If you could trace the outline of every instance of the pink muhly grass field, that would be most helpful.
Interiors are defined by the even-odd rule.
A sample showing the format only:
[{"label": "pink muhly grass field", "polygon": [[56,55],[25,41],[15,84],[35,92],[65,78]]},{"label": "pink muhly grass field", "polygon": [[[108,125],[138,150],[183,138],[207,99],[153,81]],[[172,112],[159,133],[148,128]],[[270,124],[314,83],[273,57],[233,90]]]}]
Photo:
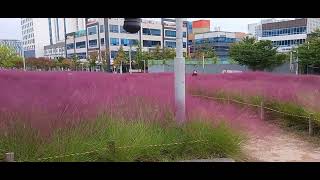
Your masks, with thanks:
[{"label": "pink muhly grass field", "polygon": [[268,73],[258,72],[251,72],[247,73],[231,74],[207,75],[202,75],[193,79],[188,83],[193,85],[189,89],[189,91],[194,91],[201,90],[201,92],[205,92],[210,93],[217,91],[223,91],[240,95],[241,96],[261,96],[268,99],[297,104],[316,112],[320,112],[320,76],[304,75],[280,75]]},{"label": "pink muhly grass field", "polygon": [[[172,115],[174,111],[174,88],[173,86],[174,78],[173,74],[125,74],[121,75],[117,74],[77,72],[24,72],[4,71],[0,73],[0,125],[4,128],[12,121],[18,121],[30,124],[33,128],[37,129],[46,134],[50,133],[57,128],[65,127],[66,125],[77,123],[83,120],[95,120],[97,116],[103,113],[128,120],[164,121],[166,117]],[[297,78],[289,76],[276,76],[268,74],[258,73],[243,73],[245,74],[219,75],[201,75],[197,77],[187,76],[187,86],[188,90],[193,88],[205,88],[209,91],[216,89],[223,88],[250,93],[262,92],[269,96],[273,95],[278,98],[300,101],[295,94],[300,90],[308,90],[315,87],[320,82],[319,78],[313,77],[305,77]],[[225,104],[209,100],[193,97],[187,90],[187,95],[186,99],[188,120],[202,119],[211,121],[217,123],[222,121],[237,129],[258,134],[268,133],[272,128],[267,126],[265,122],[260,120],[258,114],[253,110],[245,107],[241,108],[237,106]],[[303,78],[310,78],[314,83],[304,83]],[[302,84],[304,87],[298,86]]]}]

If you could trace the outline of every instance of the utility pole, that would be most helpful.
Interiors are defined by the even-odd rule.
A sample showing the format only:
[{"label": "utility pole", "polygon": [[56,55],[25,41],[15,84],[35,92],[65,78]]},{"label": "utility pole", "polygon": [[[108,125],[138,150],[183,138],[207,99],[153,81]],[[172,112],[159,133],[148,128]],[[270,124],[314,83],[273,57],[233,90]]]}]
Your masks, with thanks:
[{"label": "utility pole", "polygon": [[122,60],[121,58],[120,70],[120,74],[122,74]]},{"label": "utility pole", "polygon": [[132,74],[132,65],[131,61],[132,61],[131,57],[131,53],[132,49],[131,41],[129,41],[130,46],[129,55],[129,62],[130,60],[129,65],[130,63],[129,73]]},{"label": "utility pole", "polygon": [[25,72],[26,70],[26,64],[24,54],[24,49],[22,45],[22,52],[23,66]]},{"label": "utility pole", "polygon": [[176,109],[175,116],[176,120],[180,123],[181,123],[185,122],[186,118],[185,109],[185,60],[183,56],[183,18],[176,18],[176,57],[174,61],[174,69],[175,81],[174,79],[175,87],[175,111]]},{"label": "utility pole", "polygon": [[291,50],[290,55],[290,66],[289,64],[290,72],[294,71],[293,70],[293,61],[292,63],[293,59],[293,53]]},{"label": "utility pole", "polygon": [[298,50],[295,52],[297,52],[297,56],[296,65],[296,75],[300,74],[299,73],[299,63],[298,54]]}]

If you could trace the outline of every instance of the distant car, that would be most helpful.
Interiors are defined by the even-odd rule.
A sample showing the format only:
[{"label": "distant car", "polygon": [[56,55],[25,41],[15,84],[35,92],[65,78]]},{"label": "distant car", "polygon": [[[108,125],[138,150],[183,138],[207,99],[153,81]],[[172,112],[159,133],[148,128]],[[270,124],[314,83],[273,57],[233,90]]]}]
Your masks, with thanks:
[{"label": "distant car", "polygon": [[236,70],[223,70],[222,72],[223,74],[228,73],[241,73],[244,71]]}]

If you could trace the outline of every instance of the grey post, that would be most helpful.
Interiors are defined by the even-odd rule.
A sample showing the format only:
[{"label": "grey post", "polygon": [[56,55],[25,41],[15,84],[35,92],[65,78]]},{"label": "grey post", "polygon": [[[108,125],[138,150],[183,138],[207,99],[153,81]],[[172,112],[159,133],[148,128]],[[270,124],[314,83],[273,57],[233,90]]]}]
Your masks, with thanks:
[{"label": "grey post", "polygon": [[308,126],[309,131],[309,135],[312,136],[313,132],[312,122],[313,118],[313,114],[310,114],[309,119],[309,128]]},{"label": "grey post", "polygon": [[129,62],[130,65],[129,72],[131,75],[132,71],[132,65],[131,61],[132,61],[131,57],[131,53],[132,49],[131,41],[129,41],[130,47],[129,54],[129,58],[130,64]]},{"label": "grey post", "polygon": [[112,155],[113,157],[115,153],[115,141],[114,140],[110,140],[108,143],[108,148],[110,152]]},{"label": "grey post", "polygon": [[299,63],[298,54],[298,50],[295,52],[297,52],[297,56],[296,60],[297,58],[296,63],[296,75],[300,74],[299,73]]},{"label": "grey post", "polygon": [[120,72],[121,75],[122,73],[122,59],[121,59]]},{"label": "grey post", "polygon": [[26,70],[26,64],[24,54],[24,49],[22,44],[22,52],[23,66],[25,72]]},{"label": "grey post", "polygon": [[174,61],[174,71],[175,77],[174,81],[175,85],[175,106],[176,112],[175,116],[176,120],[180,123],[184,122],[186,118],[185,111],[185,60],[183,56],[183,18],[176,18],[176,57]]},{"label": "grey post", "polygon": [[14,153],[12,152],[8,152],[10,153],[5,153],[5,157],[4,161],[7,162],[14,162]]},{"label": "grey post", "polygon": [[202,66],[203,70],[203,74],[205,71],[205,63],[204,54],[202,57],[202,62],[203,68]]}]

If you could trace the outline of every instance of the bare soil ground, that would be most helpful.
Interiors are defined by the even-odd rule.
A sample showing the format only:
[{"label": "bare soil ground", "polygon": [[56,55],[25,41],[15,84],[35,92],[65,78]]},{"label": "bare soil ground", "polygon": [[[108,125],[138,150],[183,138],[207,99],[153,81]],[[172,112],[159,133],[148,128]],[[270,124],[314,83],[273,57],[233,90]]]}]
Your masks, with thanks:
[{"label": "bare soil ground", "polygon": [[271,133],[269,135],[257,137],[253,135],[251,136],[244,146],[244,151],[249,157],[248,161],[255,161],[278,162],[320,162],[320,146],[305,140],[300,136],[295,133],[283,130],[279,130]]}]

